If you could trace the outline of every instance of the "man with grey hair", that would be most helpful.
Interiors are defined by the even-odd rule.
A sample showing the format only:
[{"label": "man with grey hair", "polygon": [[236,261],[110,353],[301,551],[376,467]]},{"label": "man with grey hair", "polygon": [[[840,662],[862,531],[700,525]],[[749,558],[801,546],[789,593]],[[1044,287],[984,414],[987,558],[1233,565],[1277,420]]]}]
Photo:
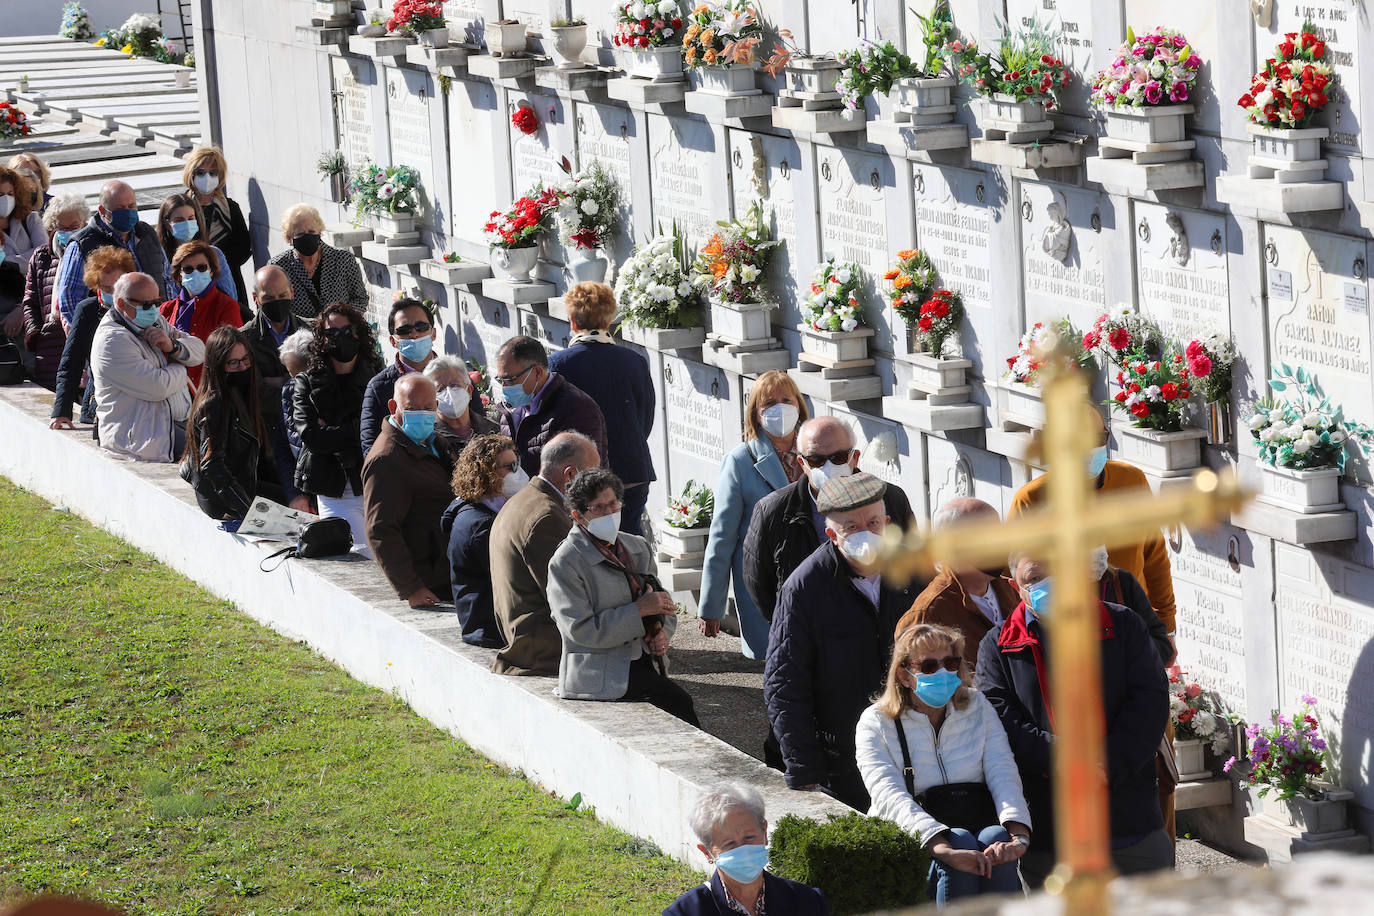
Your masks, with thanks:
[{"label": "man with grey hair", "polygon": [[305,371],[309,364],[310,356],[309,349],[314,336],[313,332],[306,327],[290,335],[282,344],[279,355],[282,365],[288,377],[282,386],[280,400],[282,420],[293,457],[298,457],[303,444],[293,424],[289,421],[293,408],[294,381],[297,375]]},{"label": "man with grey hair", "polygon": [[169,462],[178,460],[185,445],[185,427],[192,401],[186,367],[202,365],[206,348],[200,340],[171,326],[159,313],[160,293],[156,279],[144,273],[133,272],[122,275],[113,286],[114,304],[97,326],[90,359],[97,405],[98,438],[103,448],[139,461]]},{"label": "man with grey hair", "polygon": [[536,474],[542,447],[562,431],[576,431],[588,437],[594,444],[601,459],[605,460],[608,450],[605,420],[600,408],[592,398],[557,373],[550,371],[546,349],[539,341],[526,335],[519,335],[504,342],[497,352],[494,364],[494,381],[501,387],[502,399],[497,406],[502,433],[508,435],[515,444],[522,468],[530,475]]},{"label": "man with grey hair", "polygon": [[564,491],[579,471],[600,466],[600,456],[592,441],[578,432],[563,432],[550,439],[541,449],[538,475],[504,505],[492,525],[489,546],[494,615],[505,644],[491,665],[493,672],[512,675],[557,675],[562,651],[562,639],[551,615],[547,597],[549,561],[572,527],[572,518],[564,502]]},{"label": "man with grey hair", "polygon": [[697,848],[715,868],[710,881],[686,892],[663,911],[663,916],[705,916],[720,913],[761,913],[766,912],[794,916],[824,916],[830,912],[828,902],[819,890],[765,872],[768,857],[765,807],[763,797],[754,786],[738,782],[724,785],[701,795],[689,814],[690,825],[699,842]]},{"label": "man with grey hair", "polygon": [[[937,575],[921,593],[897,625],[897,634],[916,624],[932,624],[958,629],[964,636],[968,647],[976,646],[989,631],[997,627],[1015,608],[1019,601],[1015,587],[1003,576],[1000,566],[991,565],[983,569],[971,568],[954,569],[937,563]],[[932,516],[932,527],[938,530],[953,527],[963,522],[985,520],[998,517],[997,509],[977,498],[961,497],[948,502]]]},{"label": "man with grey hair", "polygon": [[[112,180],[101,186],[99,210],[70,240],[63,254],[53,285],[55,304],[65,327],[70,327],[77,304],[88,295],[84,280],[85,258],[97,248],[110,245],[126,248],[134,257],[136,270],[155,278],[167,276],[166,256],[154,227],[140,221],[135,192],[127,182]],[[155,279],[158,289],[157,297],[161,302],[169,298],[159,279]]]}]

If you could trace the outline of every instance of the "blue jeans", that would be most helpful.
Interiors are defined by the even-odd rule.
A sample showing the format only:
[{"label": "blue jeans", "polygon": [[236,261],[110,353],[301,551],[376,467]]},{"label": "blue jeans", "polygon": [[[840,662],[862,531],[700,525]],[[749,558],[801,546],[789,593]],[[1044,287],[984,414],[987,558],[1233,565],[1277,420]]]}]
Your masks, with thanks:
[{"label": "blue jeans", "polygon": [[[933,859],[929,877],[929,893],[939,907],[955,899],[987,893],[1013,893],[1021,890],[1017,862],[993,866],[990,879],[957,870]],[[955,849],[982,850],[996,842],[1010,842],[1010,836],[1004,827],[995,825],[984,828],[977,837],[963,828],[951,828],[949,844]]]}]

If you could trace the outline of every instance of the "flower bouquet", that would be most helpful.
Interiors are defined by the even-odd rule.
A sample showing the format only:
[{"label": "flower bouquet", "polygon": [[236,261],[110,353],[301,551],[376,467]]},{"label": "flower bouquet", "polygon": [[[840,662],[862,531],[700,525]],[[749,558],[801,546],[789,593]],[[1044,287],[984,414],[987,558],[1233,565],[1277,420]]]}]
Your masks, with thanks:
[{"label": "flower bouquet", "polygon": [[1222,767],[1227,773],[1239,763],[1247,765],[1244,777],[1249,784],[1259,786],[1258,796],[1264,799],[1272,790],[1280,802],[1295,798],[1320,799],[1324,792],[1314,783],[1326,775],[1327,742],[1320,735],[1320,726],[1315,714],[1316,698],[1305,693],[1301,698],[1303,705],[1291,718],[1275,712],[1271,715],[1271,724],[1264,728],[1258,723],[1248,726],[1245,733],[1249,743],[1249,757],[1242,761],[1233,756]]},{"label": "flower bouquet", "polygon": [[1217,700],[1197,683],[1189,680],[1186,672],[1176,665],[1167,669],[1170,694],[1170,712],[1175,731],[1174,743],[1180,774],[1185,778],[1207,772],[1204,762],[1204,750],[1207,745],[1218,755],[1225,751],[1230,741],[1229,729],[1231,718],[1217,709]]},{"label": "flower bouquet", "polygon": [[11,102],[5,101],[0,101],[0,139],[8,140],[21,138],[28,135],[31,129],[24,112]]},{"label": "flower bouquet", "polygon": [[395,0],[391,16],[386,23],[387,31],[392,34],[401,34],[418,39],[425,47],[446,47],[449,40],[447,22],[444,16],[442,0]]},{"label": "flower bouquet", "polygon": [[1233,368],[1236,357],[1236,349],[1230,337],[1214,332],[1203,337],[1190,341],[1185,348],[1185,357],[1194,380],[1193,389],[1208,411],[1208,441],[1212,444],[1224,444],[1230,441],[1232,434],[1232,423],[1230,410]]},{"label": "flower bouquet", "polygon": [[817,269],[810,287],[810,294],[801,301],[801,308],[804,325],[803,329],[818,332],[853,332],[863,323],[863,312],[857,293],[863,274],[857,264],[836,262],[835,258],[828,257]]},{"label": "flower bouquet", "polygon": [[1010,143],[1041,139],[1054,131],[1046,113],[1056,105],[1055,94],[1072,82],[1072,72],[1054,53],[1059,34],[1034,18],[1014,34],[1004,22],[997,52],[983,52],[971,41],[951,58],[960,74],[987,100],[988,127],[1005,133]]},{"label": "flower bouquet", "polygon": [[1347,460],[1346,440],[1353,438],[1368,442],[1374,439],[1374,429],[1344,417],[1342,407],[1323,394],[1315,376],[1300,366],[1294,369],[1285,363],[1272,366],[1269,387],[1274,393],[1287,395],[1283,400],[1261,399],[1247,423],[1257,447],[1262,475],[1261,501],[1303,513],[1329,511],[1344,508],[1339,496],[1339,481]]},{"label": "flower bouquet", "polygon": [[[1044,427],[1045,411],[1041,397],[1040,386],[1043,374],[1059,359],[1061,366],[1077,371],[1094,366],[1093,352],[1083,347],[1083,338],[1067,316],[1048,324],[1037,322],[1024,334],[1018,343],[1016,355],[1007,358],[1006,382],[1001,387],[1004,399],[1001,409],[1002,417],[1016,424],[1034,429]],[[1055,351],[1062,352],[1062,357],[1055,357]]]},{"label": "flower bouquet", "polygon": [[556,188],[538,187],[516,200],[507,212],[493,211],[483,229],[491,251],[491,265],[504,279],[514,282],[529,282],[530,274],[538,258],[538,242],[552,227],[554,215],[567,194]]},{"label": "flower bouquet", "polygon": [[742,218],[718,222],[719,227],[699,253],[693,266],[692,283],[710,298],[713,332],[731,343],[740,344],[770,339],[772,335],[769,311],[778,307],[767,283],[767,267],[773,252],[781,243],[773,239],[764,218],[761,202],[755,201]]},{"label": "flower bouquet", "polygon": [[95,39],[96,35],[87,12],[81,4],[73,0],[64,5],[59,33],[62,37],[77,41],[91,41]]},{"label": "flower bouquet", "polygon": [[897,49],[890,40],[880,45],[864,40],[857,49],[838,52],[838,60],[845,65],[836,85],[844,105],[849,110],[866,109],[868,96],[890,92],[895,82],[903,78],[919,76],[920,72],[909,56]]},{"label": "flower bouquet", "polygon": [[492,380],[487,366],[470,357],[465,363],[468,370],[468,376],[476,393],[480,398],[481,404],[484,411],[489,411],[492,403],[491,393],[492,389]]},{"label": "flower bouquet", "polygon": [[1330,134],[1327,127],[1313,127],[1311,123],[1330,101],[1334,78],[1332,65],[1328,62],[1326,44],[1316,35],[1316,27],[1306,21],[1300,33],[1288,33],[1261,70],[1253,76],[1250,88],[1237,102],[1247,112],[1254,148],[1249,163],[1271,173],[1277,170],[1301,172],[1304,179],[1317,180],[1323,177],[1326,168],[1321,156],[1321,141]]},{"label": "flower bouquet", "polygon": [[690,69],[693,89],[724,95],[754,94],[755,80],[756,49],[763,37],[763,30],[750,0],[711,0],[696,7],[689,16],[682,43],[683,62]]},{"label": "flower bouquet", "polygon": [[413,231],[415,215],[419,207],[420,175],[413,167],[403,165],[383,166],[366,160],[353,174],[348,185],[349,198],[354,202],[356,225],[370,216],[379,218],[383,233],[397,234]]},{"label": "flower bouquet", "polygon": [[[657,528],[659,547],[679,564],[683,561],[697,561],[704,557],[709,530],[714,510],[714,496],[710,487],[689,479],[679,494],[669,499],[667,508],[661,517],[662,523]],[[680,567],[699,565],[691,562]]]},{"label": "flower bouquet", "polygon": [[1111,64],[1097,74],[1092,87],[1092,101],[1106,112],[1108,138],[1147,144],[1176,143],[1185,139],[1184,116],[1194,110],[1188,103],[1202,63],[1183,35],[1173,30],[1159,28],[1138,38],[1129,26],[1126,41],[1117,50]]},{"label": "flower bouquet", "polygon": [[341,150],[322,151],[316,159],[316,169],[320,176],[330,184],[332,198],[335,202],[344,203],[348,201],[348,168],[347,161]]},{"label": "flower bouquet", "polygon": [[884,280],[891,282],[893,286],[891,302],[894,309],[910,328],[915,328],[920,319],[920,307],[936,285],[936,270],[926,253],[918,249],[905,249],[897,253],[897,266],[884,274]]},{"label": "flower bouquet", "polygon": [[673,232],[660,234],[637,247],[621,269],[615,285],[616,297],[620,304],[621,332],[625,339],[658,349],[679,349],[701,346],[706,336],[702,326],[699,293],[690,281],[685,260],[685,241],[675,225]]},{"label": "flower bouquet", "polygon": [[683,56],[682,37],[684,22],[678,0],[635,0],[617,6],[617,27],[612,39],[614,47],[620,50],[624,67],[629,75],[662,82],[682,79]]},{"label": "flower bouquet", "polygon": [[916,15],[920,25],[922,43],[925,49],[924,61],[895,81],[895,120],[919,127],[926,127],[952,123],[955,110],[952,100],[952,91],[957,82],[954,76],[956,59],[966,50],[953,24],[947,0],[938,0],[927,16]]},{"label": "flower bouquet", "polygon": [[568,159],[564,156],[559,164],[571,179],[560,189],[565,193],[556,214],[561,240],[573,257],[567,268],[577,281],[604,281],[610,262],[597,251],[607,248],[612,240],[618,223],[621,203],[620,189],[614,178],[599,160],[594,160],[584,169],[574,172]]}]

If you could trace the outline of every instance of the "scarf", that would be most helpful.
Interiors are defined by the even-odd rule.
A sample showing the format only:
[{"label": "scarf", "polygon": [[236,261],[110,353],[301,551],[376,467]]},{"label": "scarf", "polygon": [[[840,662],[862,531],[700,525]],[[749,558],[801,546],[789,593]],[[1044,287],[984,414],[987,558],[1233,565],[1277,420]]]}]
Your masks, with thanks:
[{"label": "scarf", "polygon": [[631,569],[628,552],[618,538],[614,545],[609,545],[592,535],[583,526],[583,531],[604,558],[623,573],[629,586],[632,601],[636,600],[644,594],[648,589],[642,578]]},{"label": "scarf", "polygon": [[[1005,653],[1014,652],[1027,648],[1031,651],[1042,699],[1049,719],[1051,731],[1056,731],[1055,717],[1051,698],[1050,683],[1041,640],[1029,627],[1025,617],[1026,607],[1022,601],[1003,624],[997,640],[1000,650]],[[1114,626],[1109,611],[1104,603],[1099,602],[1101,631],[1100,639],[1114,639]]]},{"label": "scarf", "polygon": [[227,238],[231,230],[231,220],[227,202],[222,194],[214,194],[210,203],[202,207],[208,225],[204,228],[205,238],[209,243],[218,247],[222,247],[222,241]]},{"label": "scarf", "polygon": [[609,331],[595,329],[591,330],[578,331],[569,341],[569,345],[575,344],[580,342],[608,344],[614,345],[616,341]]},{"label": "scarf", "polygon": [[195,310],[195,299],[182,287],[178,294],[177,300],[178,304],[174,315],[174,324],[177,329],[189,334]]}]

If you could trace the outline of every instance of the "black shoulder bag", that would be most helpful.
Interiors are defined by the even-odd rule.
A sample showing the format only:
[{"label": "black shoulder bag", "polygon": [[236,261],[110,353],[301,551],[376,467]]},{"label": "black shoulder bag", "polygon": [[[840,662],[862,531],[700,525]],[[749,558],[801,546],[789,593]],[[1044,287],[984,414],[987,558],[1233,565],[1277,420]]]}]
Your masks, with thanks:
[{"label": "black shoulder bag", "polygon": [[[295,544],[270,554],[260,564],[260,569],[265,572],[275,571],[285,560],[292,557],[305,558],[316,558],[346,554],[352,549],[353,541],[351,530],[347,519],[340,517],[326,517],[307,524],[298,536]],[[266,563],[277,557],[283,557],[272,569],[266,569]]]},{"label": "black shoulder bag", "polygon": [[908,792],[929,815],[948,827],[965,829],[976,835],[987,827],[1000,824],[997,808],[986,784],[982,782],[946,783],[933,786],[918,795],[914,789],[914,771],[902,720],[899,716],[894,722],[903,759],[903,777]]}]

